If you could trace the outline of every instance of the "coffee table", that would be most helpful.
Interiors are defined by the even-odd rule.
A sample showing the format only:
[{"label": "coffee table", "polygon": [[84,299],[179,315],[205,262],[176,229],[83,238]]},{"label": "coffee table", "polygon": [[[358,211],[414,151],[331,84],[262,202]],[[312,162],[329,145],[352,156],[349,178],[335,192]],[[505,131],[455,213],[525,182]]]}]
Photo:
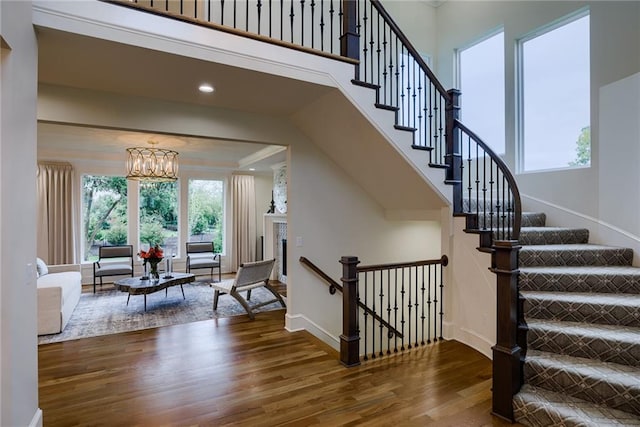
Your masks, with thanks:
[{"label": "coffee table", "polygon": [[195,274],[172,272],[170,277],[161,275],[159,280],[157,282],[139,277],[131,277],[115,281],[114,284],[115,288],[123,292],[128,292],[127,306],[131,295],[144,295],[144,307],[145,313],[147,308],[146,299],[147,294],[155,293],[163,289],[167,292],[168,287],[180,285],[183,297],[185,300],[184,289],[181,285],[195,281]]}]

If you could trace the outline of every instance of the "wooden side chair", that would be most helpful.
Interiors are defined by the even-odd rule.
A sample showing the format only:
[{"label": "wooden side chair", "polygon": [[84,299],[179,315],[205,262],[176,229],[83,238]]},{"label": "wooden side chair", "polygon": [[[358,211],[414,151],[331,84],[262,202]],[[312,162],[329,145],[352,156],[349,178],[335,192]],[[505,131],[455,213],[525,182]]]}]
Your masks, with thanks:
[{"label": "wooden side chair", "polygon": [[186,261],[186,272],[191,274],[191,270],[200,269],[210,269],[211,279],[213,283],[213,273],[214,269],[218,269],[218,282],[221,282],[221,262],[220,255],[214,252],[214,243],[210,241],[208,242],[186,242],[186,252],[187,256]]},{"label": "wooden side chair", "polygon": [[[284,307],[286,307],[284,300],[269,283],[269,278],[275,262],[275,258],[271,260],[243,263],[239,268],[233,281],[226,281],[226,283],[213,283],[211,286],[215,289],[213,305],[213,311],[217,310],[218,301],[220,294],[228,294],[235,298],[243,307],[246,311],[251,320],[255,319],[255,309],[272,303],[279,302]],[[271,300],[256,304],[250,305],[249,302],[251,294],[251,290],[259,287],[264,287],[272,293],[275,298]],[[243,298],[240,292],[247,291],[247,299]]]},{"label": "wooden side chair", "polygon": [[[103,284],[103,277],[110,276],[134,275],[133,256],[133,245],[116,245],[112,246],[99,246],[99,257],[97,261],[93,263],[93,292],[96,293],[96,278],[100,278],[101,288]],[[116,262],[102,262],[106,260],[113,260]]]}]

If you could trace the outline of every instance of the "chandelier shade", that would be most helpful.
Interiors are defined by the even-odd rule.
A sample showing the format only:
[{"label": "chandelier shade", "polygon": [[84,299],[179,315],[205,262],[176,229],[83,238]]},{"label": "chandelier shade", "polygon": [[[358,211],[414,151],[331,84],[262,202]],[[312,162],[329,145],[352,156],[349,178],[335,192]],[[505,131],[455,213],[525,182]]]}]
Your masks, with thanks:
[{"label": "chandelier shade", "polygon": [[136,147],[132,148],[127,148],[127,179],[142,181],[165,182],[176,181],[178,172],[178,153],[175,151],[151,147]]}]

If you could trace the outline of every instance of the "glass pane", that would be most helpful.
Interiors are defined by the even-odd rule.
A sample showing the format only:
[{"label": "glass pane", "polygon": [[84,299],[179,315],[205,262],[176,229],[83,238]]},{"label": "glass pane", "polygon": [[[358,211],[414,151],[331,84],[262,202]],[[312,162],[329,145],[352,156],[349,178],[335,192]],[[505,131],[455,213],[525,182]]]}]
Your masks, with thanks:
[{"label": "glass pane", "polygon": [[188,209],[189,217],[189,241],[214,241],[214,251],[221,253],[223,252],[224,220],[224,203],[223,182],[211,180],[189,180],[189,205]]},{"label": "glass pane", "polygon": [[589,42],[589,16],[585,16],[535,38],[524,42],[522,48],[523,105],[524,169],[528,171],[559,168],[590,164],[590,65]]},{"label": "glass pane", "polygon": [[127,183],[125,177],[82,175],[82,217],[83,261],[95,261],[98,257],[98,247],[102,245],[111,245],[126,244],[128,240],[127,215]]},{"label": "glass pane", "polygon": [[139,248],[146,250],[152,246],[159,245],[164,251],[165,255],[178,255],[178,189],[177,182],[152,182],[150,183],[141,183],[140,188],[140,237]]},{"label": "glass pane", "polygon": [[505,154],[505,105],[504,42],[504,32],[499,33],[460,52],[459,61],[461,100],[461,121],[480,137],[491,148],[498,154]]}]

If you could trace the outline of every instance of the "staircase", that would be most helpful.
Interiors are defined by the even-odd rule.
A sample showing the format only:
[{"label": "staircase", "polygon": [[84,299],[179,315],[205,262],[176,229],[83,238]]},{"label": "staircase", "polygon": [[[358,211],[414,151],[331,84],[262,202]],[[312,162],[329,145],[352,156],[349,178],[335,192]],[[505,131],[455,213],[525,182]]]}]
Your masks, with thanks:
[{"label": "staircase", "polygon": [[587,426],[640,425],[640,268],[631,267],[634,252],[630,249],[588,244],[589,230],[568,228],[546,227],[544,214],[524,213],[520,240],[520,293],[527,330],[527,348],[524,360],[524,384],[513,400],[516,421],[529,426]]}]

